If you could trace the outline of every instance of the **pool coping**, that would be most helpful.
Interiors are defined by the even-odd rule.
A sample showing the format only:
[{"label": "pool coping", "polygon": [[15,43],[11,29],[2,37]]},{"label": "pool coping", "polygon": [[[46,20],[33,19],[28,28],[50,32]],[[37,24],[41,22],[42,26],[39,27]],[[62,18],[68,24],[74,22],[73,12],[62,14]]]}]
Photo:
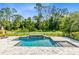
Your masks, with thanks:
[{"label": "pool coping", "polygon": [[[73,42],[74,41],[70,40],[71,38],[66,37],[62,37],[50,36],[42,35],[49,38],[53,40],[54,41],[62,41],[60,42],[64,41],[68,42],[76,46],[77,47],[79,47],[79,43]],[[17,42],[18,43],[14,44],[14,46],[19,43],[21,41],[17,41]],[[28,37],[30,35],[26,36],[20,36],[23,37]],[[14,38],[13,40],[15,40]],[[19,38],[19,37],[18,36],[18,38]]]},{"label": "pool coping", "polygon": [[[50,38],[55,41],[67,41],[77,46],[78,47],[79,47],[79,43],[72,41],[71,38],[65,37],[60,37],[54,36],[50,36],[43,35],[43,36]],[[11,39],[13,40],[17,39],[15,38],[24,37],[28,37],[30,35],[26,36],[21,36],[14,38],[16,39]],[[16,44],[14,44],[14,46],[20,42],[18,40]]]},{"label": "pool coping", "polygon": [[[74,45],[78,47],[79,47],[79,43],[77,42],[72,41],[71,38],[65,37],[52,37],[50,36],[51,39],[55,41],[65,41],[69,42]],[[58,38],[59,38],[59,39],[58,40]]]}]

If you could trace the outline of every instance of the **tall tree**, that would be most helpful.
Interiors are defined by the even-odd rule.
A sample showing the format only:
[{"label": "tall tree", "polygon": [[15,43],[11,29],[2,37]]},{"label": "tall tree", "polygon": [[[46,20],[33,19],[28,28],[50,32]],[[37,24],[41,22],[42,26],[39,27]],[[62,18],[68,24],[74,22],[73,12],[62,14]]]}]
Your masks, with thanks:
[{"label": "tall tree", "polygon": [[37,11],[38,13],[37,24],[37,28],[39,31],[40,27],[40,23],[42,16],[42,9],[43,7],[41,3],[36,3],[36,6],[34,7]]},{"label": "tall tree", "polygon": [[70,31],[79,31],[79,12],[74,12],[70,14],[71,23],[71,27]]},{"label": "tall tree", "polygon": [[5,7],[7,8],[2,8],[1,11],[3,13],[2,16],[3,14],[3,19],[7,20],[11,20],[11,17],[17,12],[16,9],[12,8],[11,8]]},{"label": "tall tree", "polygon": [[59,8],[55,8],[57,7],[53,6],[50,11],[51,11],[51,18],[49,20],[49,29],[54,30],[59,30],[59,23],[61,22],[59,22],[61,17],[63,17],[68,14],[68,10],[65,8],[61,9]]}]

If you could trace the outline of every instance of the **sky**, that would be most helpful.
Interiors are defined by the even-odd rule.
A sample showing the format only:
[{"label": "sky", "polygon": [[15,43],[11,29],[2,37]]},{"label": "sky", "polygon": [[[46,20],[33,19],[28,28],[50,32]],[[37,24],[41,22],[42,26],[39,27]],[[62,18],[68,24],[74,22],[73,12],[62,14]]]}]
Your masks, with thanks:
[{"label": "sky", "polygon": [[[17,10],[17,13],[25,17],[25,18],[30,17],[34,17],[32,16],[37,15],[37,13],[35,9],[34,10],[35,3],[0,3],[0,9],[3,8],[7,7],[14,8]],[[68,10],[73,12],[74,11],[79,11],[79,3],[52,3],[50,4],[48,3],[42,5],[50,5],[50,6],[54,5],[58,8],[67,8]]]}]

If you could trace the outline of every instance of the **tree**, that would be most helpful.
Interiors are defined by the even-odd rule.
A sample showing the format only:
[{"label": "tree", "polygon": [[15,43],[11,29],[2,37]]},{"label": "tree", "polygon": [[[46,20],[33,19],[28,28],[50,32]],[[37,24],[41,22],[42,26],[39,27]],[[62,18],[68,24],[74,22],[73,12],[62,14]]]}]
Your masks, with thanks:
[{"label": "tree", "polygon": [[11,8],[5,7],[7,8],[2,8],[0,11],[2,16],[1,17],[6,20],[11,20],[11,17],[17,12],[16,9],[12,8]]},{"label": "tree", "polygon": [[50,11],[51,12],[51,16],[49,20],[49,29],[52,30],[59,30],[60,18],[61,18],[68,14],[68,10],[65,8],[61,9],[59,8],[55,8],[57,7],[53,6]]},{"label": "tree", "polygon": [[40,28],[40,24],[42,16],[42,9],[43,7],[41,3],[37,3],[35,7],[33,7],[37,10],[38,14],[38,15],[39,16],[34,18],[37,19],[37,23],[36,23],[38,31]]},{"label": "tree", "polygon": [[74,12],[70,14],[71,23],[71,27],[70,31],[76,32],[74,31],[79,31],[79,12]]},{"label": "tree", "polygon": [[24,20],[24,27],[30,31],[34,31],[35,27],[34,29],[35,24],[32,20],[31,17],[28,17],[28,18]]},{"label": "tree", "polygon": [[35,23],[35,29],[36,27],[39,31],[40,27],[40,20],[39,16],[35,16],[33,17],[36,22]]},{"label": "tree", "polygon": [[21,28],[21,23],[22,25],[21,21],[22,23],[23,17],[22,16],[17,14],[18,15],[14,15],[13,27],[14,29],[18,29]]},{"label": "tree", "polygon": [[3,29],[10,30],[11,30],[11,25],[12,27],[11,21],[5,20],[0,20],[1,25],[5,28]]},{"label": "tree", "polygon": [[4,11],[0,10],[0,20],[4,19],[3,18],[3,12]]},{"label": "tree", "polygon": [[79,20],[79,13],[77,12],[78,13],[74,12],[72,13],[67,17],[62,20],[64,21],[60,21],[63,23],[61,23],[61,27],[62,29],[61,30],[66,33],[70,33],[69,34],[72,32],[76,32],[79,31],[79,22],[78,24]]},{"label": "tree", "polygon": [[48,20],[45,20],[40,23],[40,27],[42,31],[48,31],[49,29],[48,30],[49,23],[48,25]]}]

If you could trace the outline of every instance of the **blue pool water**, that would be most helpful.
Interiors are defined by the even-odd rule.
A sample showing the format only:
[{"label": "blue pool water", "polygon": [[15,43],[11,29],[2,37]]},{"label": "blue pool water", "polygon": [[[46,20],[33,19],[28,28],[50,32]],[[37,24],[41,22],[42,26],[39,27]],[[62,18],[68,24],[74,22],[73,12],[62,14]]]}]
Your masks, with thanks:
[{"label": "blue pool water", "polygon": [[21,41],[20,42],[18,46],[41,46],[45,47],[43,46],[48,47],[59,47],[59,44],[51,39],[50,38],[46,38],[45,36],[45,38],[39,37],[30,37],[32,38],[26,37],[21,37],[15,40]]}]

